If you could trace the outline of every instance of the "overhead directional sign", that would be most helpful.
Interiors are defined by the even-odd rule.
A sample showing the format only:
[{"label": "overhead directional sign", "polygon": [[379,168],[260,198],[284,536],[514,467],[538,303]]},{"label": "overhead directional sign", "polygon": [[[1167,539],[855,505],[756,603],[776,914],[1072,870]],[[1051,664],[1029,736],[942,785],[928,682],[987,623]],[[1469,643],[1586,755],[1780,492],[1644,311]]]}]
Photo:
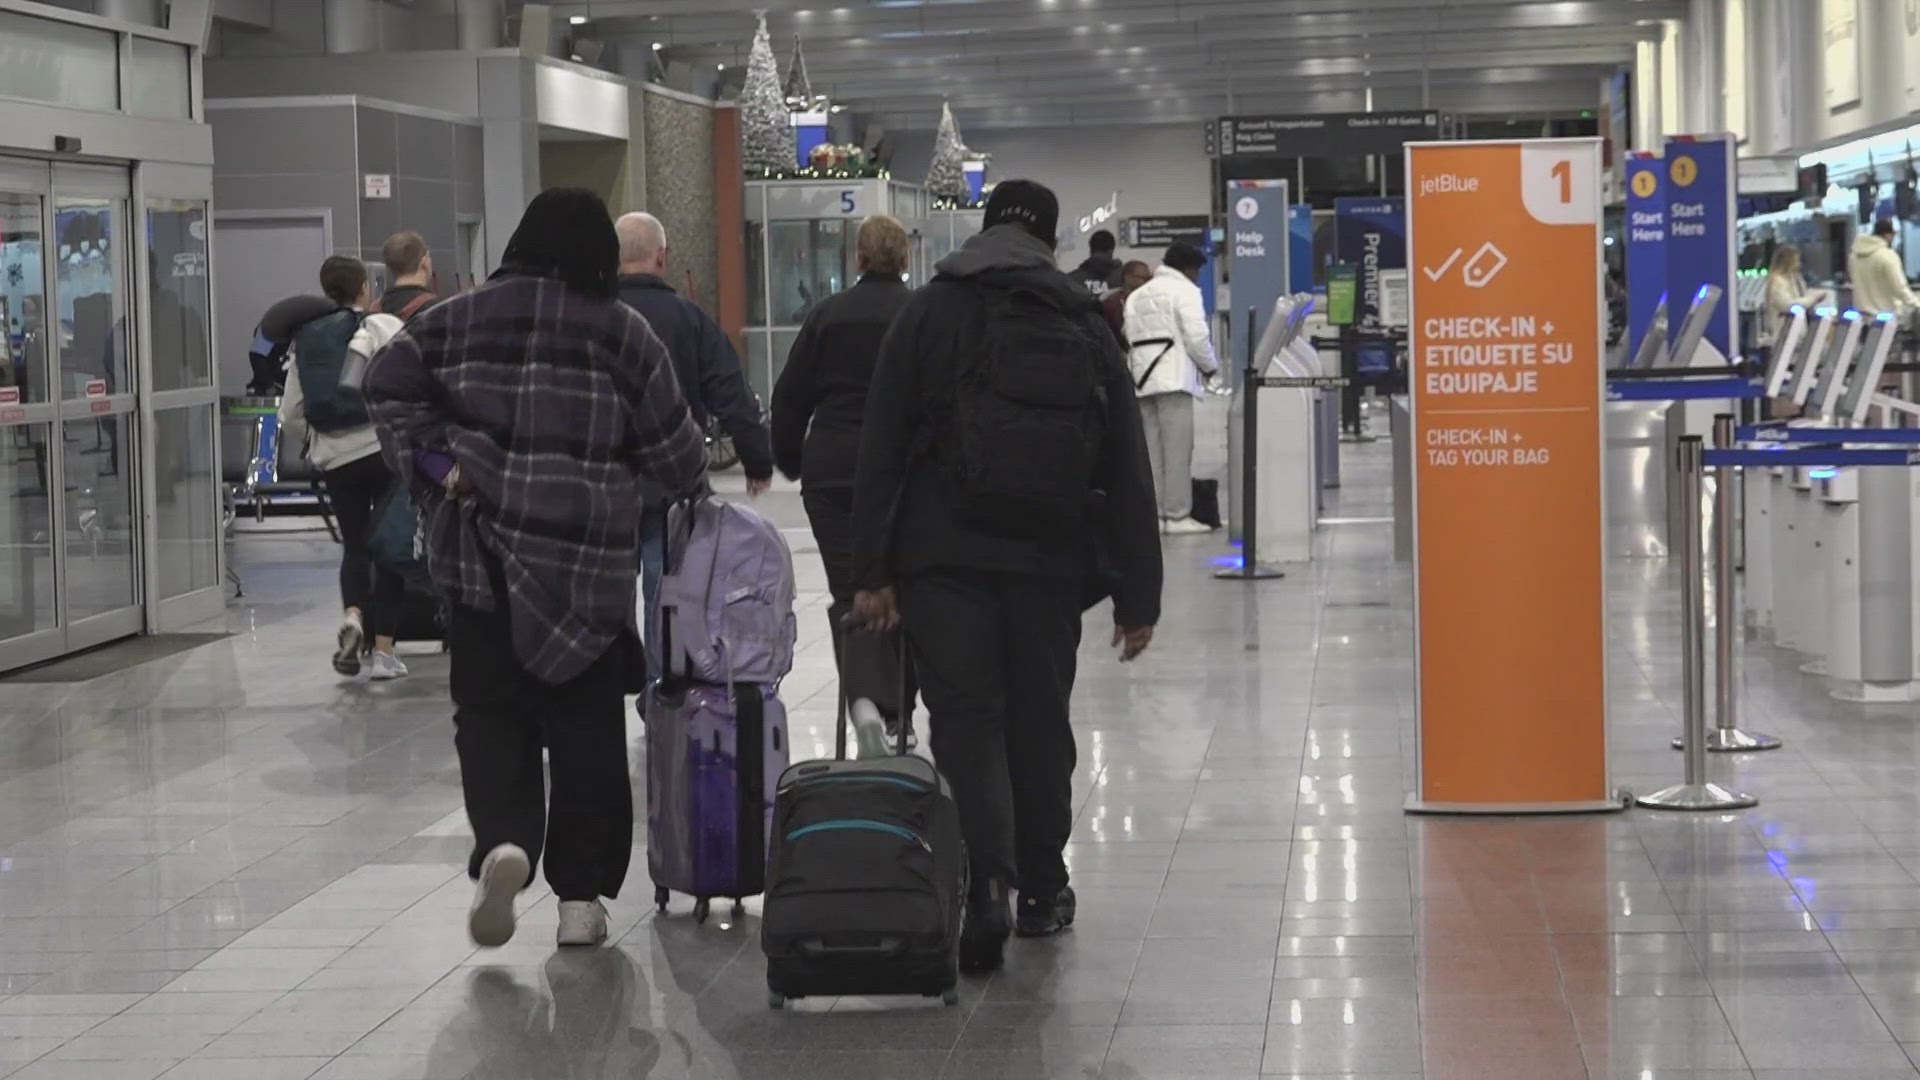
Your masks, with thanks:
[{"label": "overhead directional sign", "polygon": [[1153,217],[1138,216],[1127,219],[1123,230],[1125,246],[1143,248],[1163,248],[1180,241],[1202,245],[1211,227],[1211,216],[1206,214],[1188,214]]},{"label": "overhead directional sign", "polygon": [[1232,116],[1219,118],[1215,147],[1220,156],[1265,155],[1316,157],[1398,153],[1405,142],[1439,138],[1442,115],[1429,109],[1406,112],[1377,112]]}]

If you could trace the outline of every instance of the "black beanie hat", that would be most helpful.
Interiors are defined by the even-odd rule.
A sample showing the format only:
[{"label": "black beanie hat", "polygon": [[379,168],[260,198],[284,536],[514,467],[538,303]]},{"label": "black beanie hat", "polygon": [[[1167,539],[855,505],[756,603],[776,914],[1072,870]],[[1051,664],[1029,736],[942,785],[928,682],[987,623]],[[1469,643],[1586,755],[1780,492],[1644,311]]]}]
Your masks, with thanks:
[{"label": "black beanie hat", "polygon": [[1040,183],[1022,179],[998,182],[984,207],[983,228],[990,228],[1003,224],[1016,224],[1051,247],[1055,245],[1059,214],[1059,204],[1056,194]]}]

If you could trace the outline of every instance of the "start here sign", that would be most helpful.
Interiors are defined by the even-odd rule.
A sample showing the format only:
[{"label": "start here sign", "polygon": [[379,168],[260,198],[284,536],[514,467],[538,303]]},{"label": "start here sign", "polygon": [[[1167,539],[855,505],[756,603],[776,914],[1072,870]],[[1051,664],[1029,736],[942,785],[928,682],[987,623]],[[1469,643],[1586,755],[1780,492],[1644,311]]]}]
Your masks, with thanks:
[{"label": "start here sign", "polygon": [[1417,612],[1419,777],[1410,810],[1513,812],[1618,809],[1608,780],[1602,465],[1604,387],[1600,143],[1593,139],[1408,144],[1406,157],[1411,295],[1410,344]]}]

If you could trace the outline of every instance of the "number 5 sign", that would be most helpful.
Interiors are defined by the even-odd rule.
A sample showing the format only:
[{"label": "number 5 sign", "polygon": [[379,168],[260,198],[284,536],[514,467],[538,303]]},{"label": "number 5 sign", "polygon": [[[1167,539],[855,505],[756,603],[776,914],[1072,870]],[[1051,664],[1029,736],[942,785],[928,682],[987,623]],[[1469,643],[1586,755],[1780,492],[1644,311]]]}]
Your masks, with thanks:
[{"label": "number 5 sign", "polygon": [[1603,424],[1600,156],[1598,139],[1408,143],[1406,191],[1411,295],[1409,386],[1412,410],[1418,745],[1417,789],[1407,805],[1413,810],[1503,813],[1619,809],[1608,775],[1602,442]]}]

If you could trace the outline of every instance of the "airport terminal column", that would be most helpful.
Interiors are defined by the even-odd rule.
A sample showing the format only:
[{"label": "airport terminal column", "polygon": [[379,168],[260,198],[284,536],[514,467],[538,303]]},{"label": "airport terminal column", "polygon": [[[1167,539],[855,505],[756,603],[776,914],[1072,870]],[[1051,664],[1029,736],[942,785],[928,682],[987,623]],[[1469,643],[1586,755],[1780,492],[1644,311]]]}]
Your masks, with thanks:
[{"label": "airport terminal column", "polygon": [[1639,806],[1657,809],[1701,810],[1741,808],[1755,805],[1758,800],[1707,780],[1707,736],[1705,714],[1704,660],[1703,545],[1699,508],[1703,491],[1702,438],[1690,435],[1679,439],[1677,457],[1677,482],[1684,504],[1692,511],[1680,515],[1681,562],[1679,573],[1681,590],[1684,782],[1635,799]]},{"label": "airport terminal column", "polygon": [[460,47],[464,51],[482,51],[501,47],[501,0],[458,0],[458,19]]},{"label": "airport terminal column", "polygon": [[378,24],[373,0],[324,0],[323,19],[326,51],[331,54],[375,52],[378,47]]},{"label": "airport terminal column", "polygon": [[160,0],[98,0],[97,15],[152,26],[163,26]]}]

